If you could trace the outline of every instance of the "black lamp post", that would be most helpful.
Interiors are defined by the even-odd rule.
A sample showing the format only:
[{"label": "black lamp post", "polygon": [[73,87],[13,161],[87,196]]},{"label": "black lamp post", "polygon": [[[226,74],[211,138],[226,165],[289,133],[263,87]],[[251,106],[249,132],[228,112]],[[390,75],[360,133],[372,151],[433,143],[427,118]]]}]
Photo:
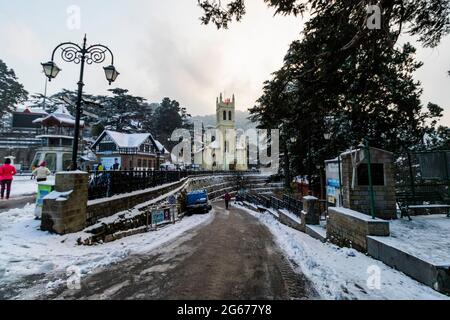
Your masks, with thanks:
[{"label": "black lamp post", "polygon": [[67,62],[73,62],[76,64],[80,64],[80,75],[78,85],[78,90],[76,108],[76,116],[74,138],[72,157],[72,169],[77,171],[77,160],[80,124],[82,96],[84,84],[83,81],[85,64],[102,63],[105,61],[107,52],[109,52],[111,56],[111,65],[104,68],[106,78],[110,85],[114,82],[119,74],[114,66],[114,58],[113,54],[109,48],[101,44],[97,44],[87,47],[86,42],[87,42],[86,35],[85,35],[82,48],[77,44],[70,42],[66,42],[62,43],[55,48],[52,54],[51,61],[42,64],[45,74],[50,81],[57,76],[61,69],[55,64],[54,60],[55,54],[59,48],[61,51],[61,58]]},{"label": "black lamp post", "polygon": [[161,151],[158,149],[157,153],[156,166],[155,170],[158,170],[156,171],[160,170],[160,161]]}]

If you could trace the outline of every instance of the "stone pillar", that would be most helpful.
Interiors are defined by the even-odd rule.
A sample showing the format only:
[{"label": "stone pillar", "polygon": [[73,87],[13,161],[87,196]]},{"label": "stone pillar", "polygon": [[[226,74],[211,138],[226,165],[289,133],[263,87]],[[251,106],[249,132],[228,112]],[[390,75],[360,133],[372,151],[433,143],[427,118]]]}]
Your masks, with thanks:
[{"label": "stone pillar", "polygon": [[59,234],[64,234],[77,232],[83,230],[86,225],[87,215],[88,187],[88,174],[80,171],[62,172],[56,174],[55,185],[55,190],[44,198],[42,214],[41,229]]},{"label": "stone pillar", "polygon": [[318,198],[311,196],[305,196],[302,201],[303,203],[303,209],[301,215],[302,225],[319,225],[320,223],[320,219],[319,202]]}]

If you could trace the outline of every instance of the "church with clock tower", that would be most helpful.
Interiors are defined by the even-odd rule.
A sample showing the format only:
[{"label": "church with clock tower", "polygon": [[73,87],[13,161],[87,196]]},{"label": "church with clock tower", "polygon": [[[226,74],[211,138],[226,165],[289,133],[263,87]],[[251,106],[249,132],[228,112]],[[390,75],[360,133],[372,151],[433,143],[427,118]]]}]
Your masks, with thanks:
[{"label": "church with clock tower", "polygon": [[216,170],[227,171],[229,170],[244,171],[248,169],[247,160],[247,144],[245,138],[238,137],[236,129],[235,113],[236,101],[234,93],[231,99],[229,98],[224,99],[222,92],[216,100],[216,127],[215,134],[212,135],[212,140],[206,147],[203,154],[203,168],[206,170]]}]

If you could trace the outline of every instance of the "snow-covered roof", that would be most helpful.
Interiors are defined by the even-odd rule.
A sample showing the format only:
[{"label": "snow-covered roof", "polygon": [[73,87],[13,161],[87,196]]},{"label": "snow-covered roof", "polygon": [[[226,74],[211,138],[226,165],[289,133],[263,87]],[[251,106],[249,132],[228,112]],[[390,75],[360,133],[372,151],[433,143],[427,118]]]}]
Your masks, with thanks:
[{"label": "snow-covered roof", "polygon": [[34,107],[24,107],[23,108],[19,108],[15,111],[17,112],[30,113],[36,114],[47,115],[49,114],[44,110],[42,108]]},{"label": "snow-covered roof", "polygon": [[151,135],[150,133],[138,133],[130,134],[106,130],[105,133],[110,136],[117,145],[118,147],[123,148],[134,148],[138,147],[148,139]]},{"label": "snow-covered roof", "polygon": [[158,140],[154,140],[156,145],[158,146],[156,147],[160,150],[164,150],[164,154],[168,154],[170,153]]},{"label": "snow-covered roof", "polygon": [[[350,155],[358,152],[362,152],[365,150],[361,148],[357,148],[357,149],[348,150],[340,154],[341,157],[344,156]],[[376,151],[389,154],[393,154],[392,152],[385,150],[373,147],[370,147],[370,149]]]},{"label": "snow-covered roof", "polygon": [[94,147],[102,140],[105,135],[109,136],[119,148],[138,148],[149,138],[159,150],[164,150],[164,154],[169,154],[166,148],[158,141],[154,139],[151,133],[132,133],[134,134],[118,132],[110,130],[105,130],[94,143],[92,147]]},{"label": "snow-covered roof", "polygon": [[[66,107],[62,106],[60,106],[55,112],[45,117],[39,118],[33,121],[33,123],[49,124],[54,123],[61,125],[72,126],[76,125],[75,124],[75,119],[69,112]],[[81,120],[80,122],[80,126],[83,127],[85,122]]]}]

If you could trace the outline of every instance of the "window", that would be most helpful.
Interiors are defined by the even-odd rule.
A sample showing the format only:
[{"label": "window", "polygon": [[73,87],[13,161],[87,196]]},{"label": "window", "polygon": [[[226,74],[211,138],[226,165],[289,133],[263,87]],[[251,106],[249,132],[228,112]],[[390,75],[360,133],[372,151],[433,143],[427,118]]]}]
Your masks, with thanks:
[{"label": "window", "polygon": [[73,142],[73,140],[71,139],[66,139],[62,138],[61,140],[62,142],[62,146],[72,146]]},{"label": "window", "polygon": [[140,159],[138,159],[137,163],[137,167],[140,168],[142,167],[142,160]]},{"label": "window", "polygon": [[60,146],[60,139],[58,138],[49,138],[49,142],[48,146],[51,147],[56,147]]},{"label": "window", "polygon": [[[372,182],[373,186],[384,186],[385,184],[384,173],[384,165],[382,164],[371,164]],[[368,165],[366,164],[362,164],[360,165],[359,165],[357,170],[358,184],[360,186],[369,186]]]},{"label": "window", "polygon": [[232,121],[232,113],[233,112],[229,111],[229,120]]},{"label": "window", "polygon": [[226,115],[226,111],[223,111],[223,119],[224,121],[227,120]]},{"label": "window", "polygon": [[[46,162],[47,168],[51,171],[56,171],[57,169],[57,154],[55,153],[47,153],[45,156],[44,161]],[[64,170],[66,169],[64,168],[63,168]]]},{"label": "window", "polygon": [[99,144],[98,149],[99,152],[114,151],[118,150],[117,149],[116,145],[113,143],[107,142],[109,143],[103,143],[103,142]]},{"label": "window", "polygon": [[63,166],[63,170],[69,170],[71,168],[72,162],[72,158],[71,154],[64,153],[62,157]]}]

